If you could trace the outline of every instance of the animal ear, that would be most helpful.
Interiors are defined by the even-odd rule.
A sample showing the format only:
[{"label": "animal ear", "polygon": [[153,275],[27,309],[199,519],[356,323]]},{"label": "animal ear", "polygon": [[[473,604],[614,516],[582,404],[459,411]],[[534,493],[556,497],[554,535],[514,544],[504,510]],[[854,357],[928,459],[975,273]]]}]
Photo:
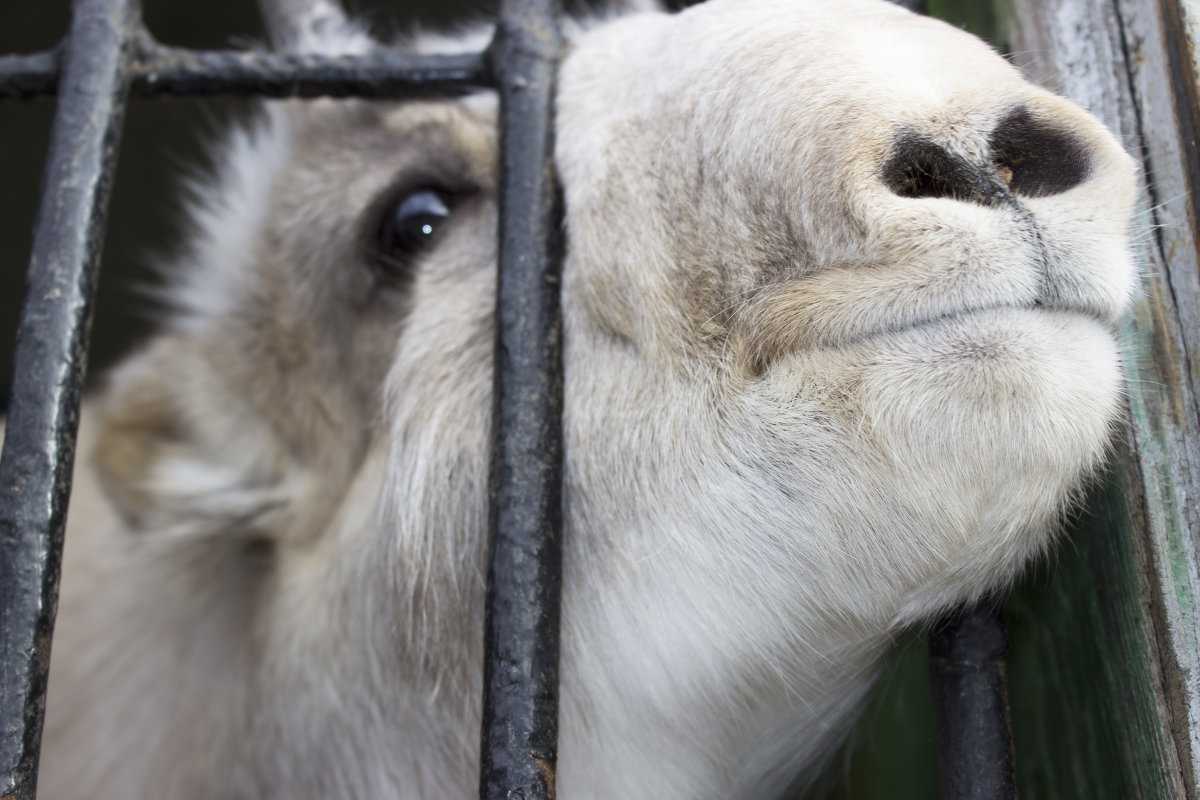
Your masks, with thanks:
[{"label": "animal ear", "polygon": [[113,390],[103,399],[99,434],[93,454],[93,467],[113,504],[134,530],[192,536],[231,533],[260,536],[272,527],[271,517],[289,504],[290,493],[277,456],[278,447],[267,424],[240,409],[196,348],[181,337],[168,336],[122,366],[111,378]]},{"label": "animal ear", "polygon": [[316,53],[330,55],[348,55],[368,52],[376,46],[362,25],[351,20],[335,0],[259,0],[259,7],[272,49],[278,52],[297,53]]}]

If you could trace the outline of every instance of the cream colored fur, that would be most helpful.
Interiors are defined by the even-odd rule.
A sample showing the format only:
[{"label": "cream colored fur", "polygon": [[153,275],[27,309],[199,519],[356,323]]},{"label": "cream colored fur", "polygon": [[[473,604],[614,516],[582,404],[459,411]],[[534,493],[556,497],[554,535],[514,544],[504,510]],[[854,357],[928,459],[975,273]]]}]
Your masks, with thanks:
[{"label": "cream colored fur", "polygon": [[[679,14],[641,13],[576,29],[561,73],[556,154],[566,199],[565,328],[567,470],[559,796],[565,800],[771,798],[813,785],[849,729],[897,631],[1004,585],[1050,543],[1061,513],[1102,458],[1121,403],[1114,326],[1134,280],[1126,238],[1133,195],[1133,162],[1090,115],[1030,84],[974,37],[874,0],[715,0]],[[69,531],[41,774],[41,797],[469,799],[477,787],[497,184],[494,98],[478,97],[387,106],[329,101],[278,103],[222,149],[220,175],[194,193],[195,236],[175,271],[174,322],[113,375],[104,396],[87,408]],[[882,177],[900,139],[917,136],[994,175],[991,133],[1016,108],[1071,138],[1091,166],[1078,186],[990,205],[946,196],[901,197]],[[472,187],[403,290],[381,285],[363,259],[364,236],[388,191],[418,172],[423,180]],[[309,45],[329,51],[361,48],[363,33],[340,23]]]}]

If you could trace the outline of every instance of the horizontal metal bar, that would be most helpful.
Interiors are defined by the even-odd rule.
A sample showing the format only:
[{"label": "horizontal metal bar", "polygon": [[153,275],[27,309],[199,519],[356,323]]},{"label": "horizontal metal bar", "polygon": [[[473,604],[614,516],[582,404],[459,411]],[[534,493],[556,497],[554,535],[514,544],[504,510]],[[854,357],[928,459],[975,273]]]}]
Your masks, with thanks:
[{"label": "horizontal metal bar", "polygon": [[25,98],[52,94],[56,92],[59,72],[59,57],[57,49],[30,54],[0,54],[0,99]]},{"label": "horizontal metal bar", "polygon": [[[487,56],[482,53],[454,55],[417,54],[385,49],[354,56],[283,54],[260,51],[200,51],[160,45],[144,33],[139,37],[137,53],[131,65],[131,92],[141,96],[183,95],[187,96],[250,95],[273,97],[355,96],[378,99],[451,94],[494,85]],[[26,55],[0,55],[0,99],[24,99],[56,93],[59,61],[56,50]]]},{"label": "horizontal metal bar", "polygon": [[411,54],[388,50],[374,51],[366,55],[337,57],[259,52],[207,52],[157,46],[134,62],[133,91],[141,95],[258,95],[271,97],[314,96],[385,98],[430,94],[439,95],[492,85],[484,54],[448,55]]},{"label": "horizontal metal bar", "polygon": [[930,642],[930,674],[938,744],[938,763],[942,799],[947,800],[1016,800],[1015,767],[1005,664],[1008,650],[1007,637],[997,610],[989,604],[946,622],[935,631]]},{"label": "horizontal metal bar", "polygon": [[76,0],[62,64],[60,100],[54,121],[15,351],[13,388],[0,467],[0,795],[7,800],[31,800],[35,792],[51,641],[57,604],[64,527],[71,482],[80,399],[104,221],[129,81],[130,44],[137,28],[137,0]]},{"label": "horizontal metal bar", "polygon": [[498,278],[494,432],[490,516],[492,559],[488,579],[480,795],[483,800],[548,800],[555,796],[558,720],[558,671],[562,536],[562,408],[561,321],[559,291],[561,207],[553,160],[553,106],[556,70],[561,47],[556,0],[503,0],[496,37],[491,50],[500,84],[502,161],[500,264]]}]

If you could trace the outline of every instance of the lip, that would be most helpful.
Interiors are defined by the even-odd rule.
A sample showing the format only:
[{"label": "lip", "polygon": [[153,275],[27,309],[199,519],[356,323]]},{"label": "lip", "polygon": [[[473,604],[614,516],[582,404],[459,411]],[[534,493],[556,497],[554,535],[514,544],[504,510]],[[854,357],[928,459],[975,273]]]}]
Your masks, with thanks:
[{"label": "lip", "polygon": [[1017,315],[1004,324],[1021,325],[1021,319],[1033,320],[1028,315],[1074,315],[1114,330],[1123,306],[1104,286],[1092,287],[1081,277],[1068,271],[1068,281],[1060,285],[1054,280],[1055,270],[1045,266],[1050,254],[1040,251],[1036,257],[1026,250],[1019,263],[991,263],[975,257],[971,262],[987,266],[981,270],[961,270],[957,262],[941,269],[926,269],[924,277],[884,271],[876,278],[852,268],[822,270],[764,287],[738,311],[735,333],[749,368],[757,373],[775,359],[796,352],[860,347],[865,343],[885,337],[916,335],[987,318],[1000,325],[1005,314]]},{"label": "lip", "polygon": [[977,323],[1020,324],[1019,320],[1001,320],[1002,315],[1014,314],[1028,319],[1031,315],[1040,318],[1077,318],[1101,326],[1111,333],[1116,329],[1114,324],[1089,310],[1071,307],[1050,306],[1037,302],[1030,305],[1003,304],[969,309],[957,312],[932,316],[922,320],[892,328],[884,328],[835,345],[835,349],[848,348],[878,340],[928,332],[936,332],[938,328]]},{"label": "lip", "polygon": [[934,315],[915,322],[894,328],[886,328],[881,330],[879,334],[869,334],[858,339],[858,341],[866,340],[878,335],[899,334],[911,331],[915,331],[957,322],[965,322],[973,318],[1008,311],[1036,311],[1040,306],[1034,304],[1029,306],[1009,305],[997,305],[969,308],[959,311]]},{"label": "lip", "polygon": [[834,348],[851,347],[877,339],[931,330],[942,326],[969,322],[976,319],[1006,312],[1026,312],[1049,311],[1040,305],[996,304],[965,308],[957,311],[934,314],[892,326],[884,325],[871,330],[857,332],[852,338],[821,341],[817,346]]}]

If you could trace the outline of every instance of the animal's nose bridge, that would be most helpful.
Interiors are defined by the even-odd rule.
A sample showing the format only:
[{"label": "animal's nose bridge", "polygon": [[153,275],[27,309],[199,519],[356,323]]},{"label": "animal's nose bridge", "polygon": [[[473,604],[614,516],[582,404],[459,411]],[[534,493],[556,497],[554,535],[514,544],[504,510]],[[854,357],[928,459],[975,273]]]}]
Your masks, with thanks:
[{"label": "animal's nose bridge", "polygon": [[941,197],[992,206],[1013,203],[1017,197],[1033,198],[1048,196],[1065,192],[1086,180],[1092,171],[1092,159],[1085,139],[1062,123],[1040,118],[1022,106],[1006,115],[992,131],[987,141],[987,157],[974,161],[953,152],[918,132],[910,130],[899,135],[885,160],[881,174],[884,184],[898,196],[913,198]]}]

